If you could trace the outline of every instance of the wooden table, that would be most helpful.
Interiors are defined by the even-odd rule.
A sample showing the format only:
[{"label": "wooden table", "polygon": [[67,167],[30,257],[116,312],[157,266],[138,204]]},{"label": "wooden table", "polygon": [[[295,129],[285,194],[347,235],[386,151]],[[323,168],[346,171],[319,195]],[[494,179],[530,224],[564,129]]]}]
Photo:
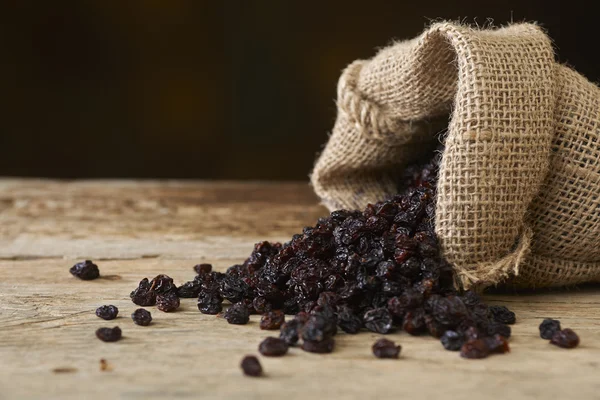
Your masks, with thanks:
[{"label": "wooden table", "polygon": [[[294,348],[283,358],[260,358],[267,375],[259,380],[243,377],[238,365],[243,354],[257,353],[257,344],[268,334],[258,329],[256,316],[245,326],[230,326],[221,318],[199,313],[194,299],[183,299],[180,311],[168,314],[152,309],[154,321],[150,327],[135,326],[129,316],[136,307],[127,296],[141,278],[167,272],[178,284],[193,278],[192,265],[208,261],[221,271],[247,257],[254,243],[263,239],[284,241],[325,213],[306,184],[99,181],[87,182],[62,182],[31,180],[0,180],[0,399],[19,398],[101,399],[230,398],[340,399],[413,398],[442,399],[522,398],[557,399],[600,398],[599,364],[600,360],[599,287],[532,293],[487,295],[490,304],[506,304],[517,313],[518,323],[513,326],[512,353],[481,360],[462,360],[456,353],[444,351],[436,339],[397,333],[389,336],[403,346],[401,360],[377,360],[371,355],[370,346],[379,335],[365,332],[358,335],[338,334],[336,351],[329,355],[309,354]],[[559,349],[538,338],[537,327],[543,317],[557,318],[580,334],[582,345],[574,350]],[[103,279],[83,282],[71,276],[67,270],[76,262],[88,258],[98,262]],[[118,343],[102,343],[93,335],[98,326],[121,326],[125,338]],[[112,303],[120,308],[120,316],[114,321],[102,321],[93,314],[96,307]],[[101,371],[99,361],[106,358],[110,370]]]}]

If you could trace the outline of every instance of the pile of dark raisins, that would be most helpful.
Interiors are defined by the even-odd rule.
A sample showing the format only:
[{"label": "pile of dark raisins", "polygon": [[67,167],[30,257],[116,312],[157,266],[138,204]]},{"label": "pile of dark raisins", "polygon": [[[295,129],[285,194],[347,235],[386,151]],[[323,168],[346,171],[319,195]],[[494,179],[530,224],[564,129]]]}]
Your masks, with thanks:
[{"label": "pile of dark raisins", "polygon": [[[480,358],[509,351],[510,324],[516,323],[515,313],[502,306],[487,306],[474,291],[460,293],[455,289],[453,268],[442,257],[434,228],[435,206],[435,188],[439,158],[435,157],[429,163],[407,167],[399,185],[399,195],[388,200],[369,205],[362,211],[338,210],[319,220],[315,226],[306,228],[285,244],[265,242],[257,243],[249,257],[241,264],[232,266],[224,273],[212,271],[210,263],[194,266],[197,276],[177,288],[167,275],[159,275],[152,280],[144,279],[130,295],[134,303],[143,306],[157,305],[162,311],[172,311],[179,306],[178,297],[198,298],[198,309],[205,314],[220,314],[225,301],[231,304],[223,316],[230,324],[247,324],[250,314],[262,314],[260,329],[280,329],[279,338],[269,337],[260,344],[259,352],[266,356],[280,356],[286,354],[289,347],[299,344],[304,351],[329,354],[334,348],[338,328],[351,335],[366,330],[381,334],[402,330],[412,335],[429,335],[439,338],[444,349],[460,352],[463,358]],[[576,345],[574,333],[553,325],[544,328],[543,338],[549,335],[552,343],[566,347]],[[382,358],[397,358],[401,348],[385,338],[373,344],[373,355]],[[255,356],[247,356],[241,365],[247,375],[256,376],[263,372]],[[285,314],[295,316],[285,322]]]},{"label": "pile of dark raisins", "polygon": [[[438,157],[427,163],[406,168],[399,186],[400,194],[386,201],[368,205],[364,211],[338,210],[319,220],[315,226],[306,228],[285,244],[264,242],[257,243],[249,257],[241,264],[230,267],[225,273],[215,272],[210,264],[195,265],[196,278],[177,287],[168,275],[159,275],[151,280],[144,278],[130,295],[133,302],[140,306],[155,306],[163,312],[175,311],[180,305],[180,298],[197,298],[200,312],[213,315],[221,313],[225,300],[231,304],[222,316],[231,324],[247,324],[251,314],[261,314],[260,328],[266,330],[280,330],[279,337],[268,337],[257,347],[262,356],[285,356],[290,346],[299,345],[305,352],[328,353],[333,351],[338,328],[350,335],[366,330],[381,334],[402,330],[412,335],[430,335],[439,339],[443,347],[450,351],[460,351],[461,357],[475,359],[509,351],[510,324],[516,323],[515,314],[504,306],[489,306],[472,290],[460,293],[455,289],[453,268],[443,259],[434,229],[435,191]],[[557,320],[545,320],[540,326],[540,336],[555,345],[566,348],[576,347],[579,343],[579,337],[570,329],[561,329]],[[382,337],[372,345],[372,353],[379,358],[398,358],[402,347]],[[74,266],[70,273],[82,279],[93,279],[99,276],[98,267],[89,260]],[[262,376],[262,368],[257,358],[250,355],[244,358],[240,366],[247,376]],[[102,341],[115,341],[121,339],[121,329],[99,328],[96,333]],[[145,309],[138,309],[131,316],[137,325],[147,326],[153,317]],[[102,306],[95,312],[99,317],[109,320],[117,317],[118,309],[113,306]],[[295,316],[286,321],[285,314]]]},{"label": "pile of dark raisins", "polygon": [[[259,242],[244,264],[231,266],[226,273],[213,272],[209,264],[197,265],[195,279],[176,288],[169,276],[159,275],[151,281],[145,278],[130,296],[136,305],[146,306],[158,304],[166,311],[177,308],[176,297],[198,297],[198,308],[204,314],[216,314],[222,311],[224,300],[232,304],[223,316],[230,324],[246,324],[250,314],[262,314],[261,329],[280,329],[280,337],[289,347],[301,341],[301,348],[308,352],[327,353],[334,349],[334,337],[339,329],[352,335],[364,329],[384,335],[401,328],[412,335],[428,334],[440,339],[447,350],[460,350],[463,357],[480,358],[493,353],[508,351],[507,339],[511,332],[509,325],[515,321],[514,314],[504,307],[488,307],[475,292],[458,293],[453,286],[453,269],[442,257],[434,230],[436,159],[426,164],[407,168],[403,177],[401,194],[389,200],[370,205],[363,211],[336,210],[284,244]],[[286,323],[282,313],[296,315]]]}]

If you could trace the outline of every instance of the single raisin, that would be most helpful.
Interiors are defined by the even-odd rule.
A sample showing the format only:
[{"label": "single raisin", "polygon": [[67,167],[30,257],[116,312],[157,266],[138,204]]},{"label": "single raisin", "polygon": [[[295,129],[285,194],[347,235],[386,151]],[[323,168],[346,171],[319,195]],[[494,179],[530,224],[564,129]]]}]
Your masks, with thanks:
[{"label": "single raisin", "polygon": [[96,330],[96,336],[101,340],[105,342],[114,342],[120,340],[122,336],[122,332],[120,328],[117,326],[113,328],[111,328],[103,327]]},{"label": "single raisin", "polygon": [[282,310],[274,310],[268,312],[261,317],[260,325],[260,329],[267,330],[272,330],[279,329],[285,321],[285,316]]},{"label": "single raisin", "polygon": [[224,298],[232,303],[236,303],[241,301],[248,290],[248,286],[243,279],[238,276],[232,275],[227,275],[220,283],[220,292],[223,298]]},{"label": "single raisin", "polygon": [[507,307],[503,306],[489,306],[489,310],[493,319],[497,322],[504,324],[514,324],[516,321],[516,317],[514,312],[510,311]]},{"label": "single raisin", "polygon": [[577,334],[569,328],[565,328],[554,333],[550,341],[550,343],[563,348],[573,348],[579,345],[580,340]]},{"label": "single raisin", "polygon": [[268,337],[263,340],[260,344],[258,349],[261,354],[265,356],[281,356],[287,353],[289,347],[285,340],[278,338],[272,337]]},{"label": "single raisin", "polygon": [[464,336],[458,332],[450,330],[447,330],[442,336],[440,340],[443,346],[447,350],[452,351],[456,351],[460,350],[464,343]]},{"label": "single raisin", "polygon": [[249,313],[247,307],[242,303],[237,303],[228,308],[224,316],[228,323],[233,324],[241,325],[249,323]]},{"label": "single raisin", "polygon": [[165,312],[171,312],[176,310],[180,305],[180,301],[175,291],[169,291],[169,292],[158,294],[156,298],[156,305],[158,310]]},{"label": "single raisin", "polygon": [[152,320],[152,317],[150,312],[144,309],[140,308],[139,308],[132,313],[131,317],[134,323],[141,326],[148,326]]},{"label": "single raisin", "polygon": [[260,363],[257,357],[248,355],[243,358],[240,365],[242,370],[245,375],[255,377],[261,376],[263,371]]},{"label": "single raisin", "polygon": [[156,304],[156,291],[151,290],[151,286],[147,278],[144,278],[139,284],[135,290],[131,292],[130,296],[134,304],[141,306],[152,306]]},{"label": "single raisin", "polygon": [[378,358],[398,358],[399,354],[401,350],[401,346],[397,346],[394,342],[384,338],[378,340],[373,344],[372,349],[373,354]]},{"label": "single raisin", "polygon": [[321,341],[312,341],[304,340],[301,348],[305,351],[315,353],[331,353],[334,348],[334,338],[328,337]]},{"label": "single raisin", "polygon": [[201,292],[198,298],[198,308],[201,313],[214,315],[219,313],[222,309],[222,298],[218,292],[214,291],[215,292]]},{"label": "single raisin", "polygon": [[544,319],[542,323],[540,324],[539,329],[541,338],[550,340],[556,332],[561,330],[560,321],[552,319]]},{"label": "single raisin", "polygon": [[96,315],[101,318],[107,320],[111,320],[116,318],[118,314],[118,309],[116,306],[112,305],[104,305],[96,309]]},{"label": "single raisin", "polygon": [[74,276],[80,279],[85,280],[92,280],[97,279],[100,275],[98,266],[90,260],[86,260],[76,264],[69,269],[70,273]]}]

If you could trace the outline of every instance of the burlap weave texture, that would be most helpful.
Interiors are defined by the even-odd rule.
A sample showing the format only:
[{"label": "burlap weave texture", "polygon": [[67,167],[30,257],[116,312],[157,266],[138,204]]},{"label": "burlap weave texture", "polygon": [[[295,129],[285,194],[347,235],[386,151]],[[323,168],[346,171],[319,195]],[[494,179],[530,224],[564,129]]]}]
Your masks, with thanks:
[{"label": "burlap weave texture", "polygon": [[448,127],[440,166],[436,204],[436,229],[446,258],[455,265],[460,282],[465,287],[496,284],[509,278],[516,284],[530,287],[566,285],[600,279],[600,133],[600,89],[569,68],[556,63],[551,41],[539,27],[533,24],[516,24],[497,29],[476,29],[452,23],[437,23],[413,40],[396,43],[382,50],[370,60],[357,60],[345,69],[338,83],[338,114],[331,137],[316,163],[311,179],[314,189],[328,209],[359,208],[394,195],[401,168],[431,151],[439,140],[440,122]]}]

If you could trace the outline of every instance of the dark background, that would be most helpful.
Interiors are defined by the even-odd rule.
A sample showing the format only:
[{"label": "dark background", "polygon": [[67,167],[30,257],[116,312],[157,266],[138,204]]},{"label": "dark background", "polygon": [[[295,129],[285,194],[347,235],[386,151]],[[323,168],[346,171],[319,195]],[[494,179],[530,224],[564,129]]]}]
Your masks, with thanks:
[{"label": "dark background", "polygon": [[555,41],[561,61],[569,63],[593,81],[599,80],[600,55],[597,50],[597,18],[589,8],[578,7],[574,2],[527,1],[515,2],[459,1],[298,1],[204,0],[82,1],[2,1],[0,5],[0,175],[75,178],[107,177],[233,179],[305,179],[335,120],[335,88],[340,71],[355,58],[368,58],[392,39],[412,38],[420,33],[432,18],[457,19],[484,24],[489,16],[499,25],[510,21],[535,20],[546,28]]}]

